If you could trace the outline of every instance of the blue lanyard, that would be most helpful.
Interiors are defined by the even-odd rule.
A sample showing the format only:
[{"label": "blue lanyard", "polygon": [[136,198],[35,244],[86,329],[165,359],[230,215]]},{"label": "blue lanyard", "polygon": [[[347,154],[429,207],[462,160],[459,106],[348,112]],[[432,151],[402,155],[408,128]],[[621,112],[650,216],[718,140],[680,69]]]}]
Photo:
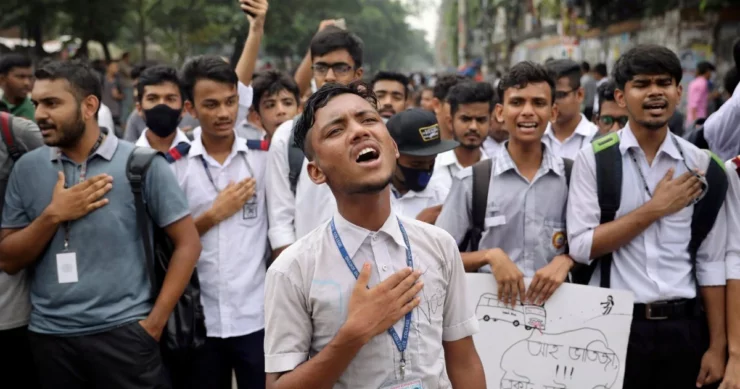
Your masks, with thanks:
[{"label": "blue lanyard", "polygon": [[[405,367],[405,353],[408,343],[412,312],[410,312],[405,315],[402,337],[401,339],[393,327],[389,328],[388,331],[401,355],[400,368],[401,379],[404,379]],[[332,217],[331,226],[331,231],[338,249],[345,262],[355,278],[358,279],[360,273],[352,260],[343,244],[335,225],[334,219]],[[398,224],[402,234],[406,248],[406,252],[407,266],[413,269],[413,261],[410,247],[410,243],[405,229],[398,218]]]}]

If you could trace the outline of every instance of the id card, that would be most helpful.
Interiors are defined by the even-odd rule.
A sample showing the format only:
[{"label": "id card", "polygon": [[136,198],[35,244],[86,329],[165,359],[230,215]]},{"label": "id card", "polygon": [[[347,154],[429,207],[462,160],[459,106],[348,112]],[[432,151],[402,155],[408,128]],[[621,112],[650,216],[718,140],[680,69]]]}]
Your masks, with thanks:
[{"label": "id card", "polygon": [[60,284],[69,283],[74,283],[78,282],[78,273],[76,259],[76,254],[73,252],[63,252],[57,254],[56,259],[57,263],[58,281]]},{"label": "id card", "polygon": [[416,380],[393,384],[386,386],[385,386],[380,389],[423,389],[422,383],[420,379],[416,379]]},{"label": "id card", "polygon": [[243,209],[243,219],[245,220],[257,218],[258,214],[258,207],[257,198],[255,194],[244,206]]}]

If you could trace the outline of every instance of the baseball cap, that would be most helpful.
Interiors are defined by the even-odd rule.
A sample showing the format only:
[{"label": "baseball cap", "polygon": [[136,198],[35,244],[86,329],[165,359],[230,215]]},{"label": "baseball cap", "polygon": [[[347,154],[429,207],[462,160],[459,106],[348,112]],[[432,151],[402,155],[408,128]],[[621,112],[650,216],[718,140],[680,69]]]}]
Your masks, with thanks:
[{"label": "baseball cap", "polygon": [[423,109],[416,108],[409,110],[403,111],[391,117],[386,125],[392,137],[395,141],[398,147],[400,154],[414,156],[432,156],[447,151],[451,150],[459,146],[459,142],[451,140],[441,140],[440,131],[435,115],[431,112]]}]

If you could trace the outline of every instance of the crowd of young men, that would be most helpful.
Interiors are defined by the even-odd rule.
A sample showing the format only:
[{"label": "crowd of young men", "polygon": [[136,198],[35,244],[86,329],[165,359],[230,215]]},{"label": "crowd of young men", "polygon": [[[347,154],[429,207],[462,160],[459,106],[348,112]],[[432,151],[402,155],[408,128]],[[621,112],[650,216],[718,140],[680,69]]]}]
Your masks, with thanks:
[{"label": "crowd of young men", "polygon": [[[641,45],[625,53],[615,65],[612,78],[588,79],[579,64],[570,60],[516,63],[494,86],[453,75],[438,77],[434,87],[420,90],[417,109],[407,75],[381,70],[366,85],[363,80],[363,41],[356,35],[327,21],[321,25],[295,78],[277,71],[254,72],[268,6],[265,0],[244,0],[251,31],[235,69],[217,56],[191,58],[180,70],[161,65],[139,70],[134,78],[136,109],[122,141],[98,120],[105,82],[89,64],[73,61],[49,62],[28,75],[31,64],[16,59],[0,69],[4,104],[12,136],[0,145],[3,200],[0,254],[0,336],[2,364],[19,377],[9,388],[230,388],[235,375],[238,388],[485,388],[483,367],[472,340],[479,327],[465,285],[465,272],[492,273],[504,303],[544,303],[567,280],[633,292],[636,300],[625,368],[625,388],[690,388],[721,384],[728,389],[740,388],[740,246],[732,233],[740,230],[740,160],[724,162],[670,132],[668,124],[681,98],[681,63],[674,53],[661,46]],[[184,352],[160,343],[173,311],[196,270],[206,331],[202,346]],[[129,163],[137,146],[159,151],[148,167],[140,194],[155,233],[142,235]],[[158,229],[171,241],[172,250],[161,286],[152,290],[145,250]],[[721,111],[724,126],[739,122],[738,91]],[[300,97],[308,90],[306,74],[318,87],[303,106]],[[192,129],[182,123],[186,116],[199,124]]]}]

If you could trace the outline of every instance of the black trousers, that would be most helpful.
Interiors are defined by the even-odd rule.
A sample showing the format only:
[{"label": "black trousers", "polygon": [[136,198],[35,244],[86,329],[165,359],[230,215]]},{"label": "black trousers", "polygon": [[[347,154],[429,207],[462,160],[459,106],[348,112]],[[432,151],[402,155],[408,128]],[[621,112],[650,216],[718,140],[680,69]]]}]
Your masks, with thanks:
[{"label": "black trousers", "polygon": [[0,372],[4,372],[0,387],[10,389],[39,389],[40,385],[38,380],[39,374],[35,367],[31,352],[29,341],[27,327],[22,327],[0,331]]},{"label": "black trousers", "polygon": [[627,355],[624,384],[624,389],[695,389],[702,358],[708,347],[708,332],[706,328],[704,317],[698,317],[675,320],[652,321],[636,320],[632,323]]},{"label": "black trousers", "polygon": [[203,349],[199,350],[195,359],[195,375],[194,379],[195,389],[232,389],[232,369],[236,377],[238,389],[264,389],[266,385],[265,380],[264,347],[264,329],[257,332],[243,336],[231,338],[208,338]]},{"label": "black trousers", "polygon": [[30,333],[30,342],[33,355],[40,373],[41,385],[45,389],[169,389],[170,385],[163,367],[158,342],[148,334],[137,321],[102,333],[81,336],[63,337]]}]

